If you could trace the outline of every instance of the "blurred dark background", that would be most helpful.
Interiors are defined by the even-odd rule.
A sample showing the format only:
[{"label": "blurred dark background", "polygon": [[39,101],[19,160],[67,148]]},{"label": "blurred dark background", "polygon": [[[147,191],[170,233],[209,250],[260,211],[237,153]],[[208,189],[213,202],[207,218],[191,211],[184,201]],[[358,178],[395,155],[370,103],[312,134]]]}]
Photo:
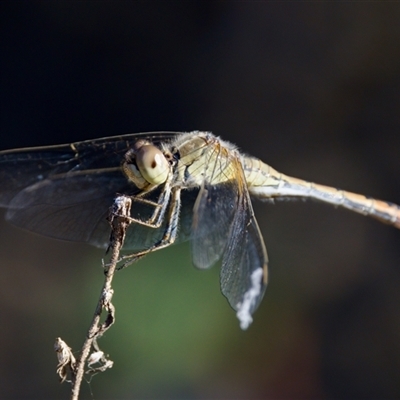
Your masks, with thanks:
[{"label": "blurred dark background", "polygon": [[[160,130],[209,130],[287,174],[400,203],[400,6],[394,3],[294,2],[138,2],[2,1],[0,5],[1,99],[1,149],[55,144],[126,133]],[[175,246],[153,255],[115,276],[117,323],[99,343],[115,363],[114,368],[84,384],[82,398],[107,399],[318,399],[394,399],[400,396],[400,232],[376,221],[311,201],[254,205],[269,252],[271,270],[269,289],[250,329],[242,333],[234,314],[219,291],[218,269],[198,271],[191,266],[189,246]],[[93,313],[102,281],[101,261],[103,252],[82,244],[66,243],[33,235],[1,222],[0,399],[68,398],[69,386],[58,384],[53,341],[59,335],[78,351]]]}]

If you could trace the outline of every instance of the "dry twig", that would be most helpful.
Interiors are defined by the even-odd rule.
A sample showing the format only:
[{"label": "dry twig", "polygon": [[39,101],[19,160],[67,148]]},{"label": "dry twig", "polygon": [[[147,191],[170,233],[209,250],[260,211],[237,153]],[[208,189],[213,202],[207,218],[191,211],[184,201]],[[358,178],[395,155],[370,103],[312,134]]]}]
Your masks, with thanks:
[{"label": "dry twig", "polygon": [[[112,367],[113,362],[107,359],[103,351],[100,350],[97,341],[104,333],[115,321],[115,309],[112,303],[113,290],[111,286],[112,280],[118,264],[127,229],[130,223],[129,219],[130,215],[131,199],[125,196],[121,196],[116,198],[113,205],[110,210],[109,219],[111,227],[111,234],[109,250],[111,254],[109,263],[104,266],[105,279],[92,321],[87,333],[80,355],[76,361],[70,349],[66,343],[58,337],[54,346],[58,356],[59,363],[57,367],[57,371],[62,382],[65,382],[69,369],[71,377],[71,400],[78,400],[86,362],[87,362],[89,369],[87,373],[92,373],[102,372]],[[104,322],[100,323],[103,310],[107,312]],[[101,365],[93,369],[92,366],[97,363]],[[95,350],[89,356],[91,349]]]}]

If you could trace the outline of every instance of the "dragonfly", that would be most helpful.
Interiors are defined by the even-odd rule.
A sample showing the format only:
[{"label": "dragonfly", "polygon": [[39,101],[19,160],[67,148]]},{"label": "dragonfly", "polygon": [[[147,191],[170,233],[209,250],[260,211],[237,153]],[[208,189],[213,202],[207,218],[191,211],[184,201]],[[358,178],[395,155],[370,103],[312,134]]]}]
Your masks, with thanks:
[{"label": "dragonfly", "polygon": [[64,240],[85,242],[101,248],[108,248],[110,240],[110,228],[107,218],[108,210],[117,196],[123,194],[132,200],[130,223],[124,244],[125,260],[135,261],[149,253],[190,239],[193,264],[199,269],[206,269],[219,262],[221,291],[235,311],[242,329],[247,329],[252,321],[252,316],[262,300],[268,280],[268,258],[265,244],[252,208],[252,198],[266,200],[293,197],[311,198],[354,211],[400,228],[400,207],[394,204],[285,175],[258,159],[240,152],[236,146],[208,132],[195,131],[187,133],[169,132],[147,132],[82,141],[69,144],[8,150],[0,152],[0,206],[6,209],[5,218],[15,225],[40,234]]}]

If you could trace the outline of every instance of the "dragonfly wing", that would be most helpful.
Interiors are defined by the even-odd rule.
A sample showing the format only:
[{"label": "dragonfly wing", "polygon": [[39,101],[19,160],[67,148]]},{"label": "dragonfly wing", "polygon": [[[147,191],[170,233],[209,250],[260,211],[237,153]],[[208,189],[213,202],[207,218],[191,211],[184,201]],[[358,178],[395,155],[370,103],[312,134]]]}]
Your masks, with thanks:
[{"label": "dragonfly wing", "polygon": [[229,151],[217,142],[213,142],[204,153],[207,157],[197,168],[205,178],[194,206],[192,229],[192,243],[193,263],[200,268],[208,268],[222,257],[221,276],[221,290],[231,305],[237,312],[242,328],[246,329],[252,320],[251,316],[259,304],[263,296],[267,279],[267,255],[264,243],[253,210],[241,162],[238,155],[234,150]]},{"label": "dragonfly wing", "polygon": [[[117,194],[133,195],[138,193],[138,189],[126,179],[120,168],[124,155],[133,145],[138,138],[147,138],[157,144],[175,137],[177,133],[159,133],[134,134],[117,137],[105,138],[65,145],[5,151],[0,152],[0,206],[7,209],[6,218],[18,226],[44,235],[66,240],[87,242],[98,247],[108,247],[110,228],[106,218],[109,209]],[[132,226],[132,234],[127,241],[126,249],[139,249],[154,244],[155,229],[139,226]],[[134,204],[133,211],[137,215],[145,214],[144,205]]]},{"label": "dragonfly wing", "polygon": [[237,310],[237,316],[240,321],[242,329],[246,329],[252,321],[251,315],[256,309],[260,303],[265,291],[267,280],[267,265],[268,259],[266,250],[262,236],[255,218],[251,202],[245,181],[243,170],[239,160],[235,160],[235,164],[237,169],[239,193],[236,199],[237,203],[235,210],[234,218],[229,232],[228,241],[223,256],[221,270],[221,290],[228,300],[233,309]]},{"label": "dragonfly wing", "polygon": [[32,185],[19,192],[10,202],[6,215],[6,219],[18,226],[31,231],[56,238],[66,240],[87,242],[99,247],[107,247],[110,233],[110,227],[106,219],[110,207],[113,203],[115,195],[119,190],[128,187],[125,177],[121,174],[103,174],[91,177],[91,179],[84,175],[66,178],[51,179],[49,178]]},{"label": "dragonfly wing", "polygon": [[195,203],[193,211],[192,236],[191,241],[193,262],[196,267],[204,269],[210,267],[220,259],[227,243],[230,227],[232,223],[235,211],[235,203],[237,196],[237,184],[233,181],[213,185],[205,183],[201,188]]},{"label": "dragonfly wing", "polygon": [[8,208],[12,199],[22,190],[29,186],[54,176],[74,172],[89,173],[107,171],[111,169],[119,169],[125,153],[132,147],[136,140],[143,138],[153,141],[156,145],[173,139],[179,133],[167,132],[158,132],[154,133],[131,134],[85,141],[69,144],[1,151],[0,156],[0,207]]}]

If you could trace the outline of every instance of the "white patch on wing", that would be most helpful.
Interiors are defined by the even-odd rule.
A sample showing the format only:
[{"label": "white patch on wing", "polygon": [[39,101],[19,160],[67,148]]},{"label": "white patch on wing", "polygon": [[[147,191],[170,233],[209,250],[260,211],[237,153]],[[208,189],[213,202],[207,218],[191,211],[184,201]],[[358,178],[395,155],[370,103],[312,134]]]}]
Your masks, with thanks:
[{"label": "white patch on wing", "polygon": [[243,301],[237,305],[238,310],[236,315],[240,322],[241,329],[246,330],[253,321],[250,310],[256,301],[257,297],[261,294],[262,289],[262,285],[263,269],[258,267],[251,275],[251,286],[247,292],[244,295]]}]

